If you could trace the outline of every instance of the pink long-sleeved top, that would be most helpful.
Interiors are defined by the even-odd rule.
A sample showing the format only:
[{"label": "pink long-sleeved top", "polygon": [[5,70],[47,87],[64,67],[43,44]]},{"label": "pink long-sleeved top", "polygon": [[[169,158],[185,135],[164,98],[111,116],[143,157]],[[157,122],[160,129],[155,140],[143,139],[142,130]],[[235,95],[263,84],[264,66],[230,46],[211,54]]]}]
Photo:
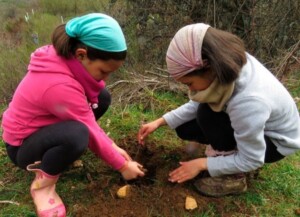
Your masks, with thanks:
[{"label": "pink long-sleeved top", "polygon": [[59,122],[69,120],[75,120],[83,123],[89,128],[89,149],[92,151],[115,169],[120,169],[125,163],[124,157],[112,147],[113,142],[101,128],[96,121],[90,105],[87,100],[83,86],[75,79],[73,74],[62,58],[57,55],[52,45],[39,48],[32,54],[27,73],[18,86],[15,92],[12,100],[7,109],[3,114],[2,120],[3,136],[3,140],[7,143],[14,146],[18,146],[22,145],[23,140],[41,128]]}]

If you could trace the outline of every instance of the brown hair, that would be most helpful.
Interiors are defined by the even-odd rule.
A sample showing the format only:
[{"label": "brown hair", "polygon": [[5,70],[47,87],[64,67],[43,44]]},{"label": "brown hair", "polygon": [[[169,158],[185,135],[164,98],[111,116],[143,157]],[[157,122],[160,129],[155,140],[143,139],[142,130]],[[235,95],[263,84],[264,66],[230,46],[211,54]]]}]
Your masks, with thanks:
[{"label": "brown hair", "polygon": [[[246,54],[244,44],[242,40],[238,37],[228,32],[209,27],[207,31],[204,38],[202,48],[202,60],[208,59],[208,66],[217,78],[221,84],[228,84],[236,80],[238,76],[241,69],[246,62]],[[204,69],[196,70],[188,74],[188,76],[198,75],[203,76],[207,71],[205,67]]]},{"label": "brown hair", "polygon": [[126,49],[125,51],[117,52],[110,52],[97,49],[91,47],[84,44],[80,41],[67,35],[65,29],[65,24],[60,24],[62,25],[57,26],[55,30],[53,31],[51,39],[54,47],[58,55],[67,58],[67,59],[74,55],[76,50],[79,48],[83,48],[87,50],[87,57],[91,60],[99,59],[104,60],[111,60],[109,59],[118,60],[124,60],[126,57],[127,53]]}]

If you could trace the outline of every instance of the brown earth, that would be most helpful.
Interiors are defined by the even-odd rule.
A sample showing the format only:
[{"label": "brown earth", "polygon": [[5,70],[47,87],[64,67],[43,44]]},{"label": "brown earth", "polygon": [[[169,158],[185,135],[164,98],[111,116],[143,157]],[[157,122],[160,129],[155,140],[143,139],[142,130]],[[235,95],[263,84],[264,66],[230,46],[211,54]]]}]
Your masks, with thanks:
[{"label": "brown earth", "polygon": [[[133,181],[124,181],[121,177],[113,178],[110,176],[99,180],[93,181],[91,177],[89,178],[91,182],[87,188],[89,197],[93,202],[88,205],[89,206],[78,203],[69,208],[76,217],[97,217],[101,216],[110,217],[159,217],[206,216],[230,216],[236,214],[248,212],[240,202],[234,198],[238,196],[231,196],[220,198],[212,198],[203,196],[197,193],[193,185],[193,181],[189,181],[182,184],[174,184],[167,181],[169,171],[177,167],[179,161],[195,158],[197,156],[188,154],[185,147],[172,150],[168,150],[163,147],[158,147],[148,144],[146,148],[135,145],[130,146],[131,150],[127,150],[135,160],[143,164],[147,171],[146,176]],[[185,199],[187,195],[192,196],[196,199],[198,206],[195,210],[189,211],[185,210]],[[131,186],[129,195],[123,199],[118,198],[116,194],[117,190],[126,184]],[[198,155],[203,154],[203,148],[198,148]],[[225,199],[232,197],[232,200]]]}]

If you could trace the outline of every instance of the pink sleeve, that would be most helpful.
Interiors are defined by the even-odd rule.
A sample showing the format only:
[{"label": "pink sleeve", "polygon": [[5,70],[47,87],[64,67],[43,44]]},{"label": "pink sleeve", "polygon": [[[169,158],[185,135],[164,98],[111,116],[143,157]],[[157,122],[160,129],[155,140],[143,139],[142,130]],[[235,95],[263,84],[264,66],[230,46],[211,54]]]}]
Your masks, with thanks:
[{"label": "pink sleeve", "polygon": [[45,93],[43,99],[44,99],[43,104],[46,109],[52,114],[63,121],[66,120],[76,120],[81,122],[85,124],[88,128],[90,137],[89,146],[90,150],[92,151],[115,169],[120,169],[124,165],[125,161],[124,157],[117,151],[112,146],[113,142],[98,124],[95,119],[94,115],[91,108],[88,104],[85,96],[81,88],[71,84],[62,84],[49,88]]}]

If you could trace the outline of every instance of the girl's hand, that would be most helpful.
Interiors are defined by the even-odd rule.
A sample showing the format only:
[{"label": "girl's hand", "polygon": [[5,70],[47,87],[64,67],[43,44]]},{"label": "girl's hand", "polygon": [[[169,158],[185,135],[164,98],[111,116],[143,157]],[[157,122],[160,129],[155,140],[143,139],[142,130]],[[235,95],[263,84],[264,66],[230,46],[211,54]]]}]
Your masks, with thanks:
[{"label": "girl's hand", "polygon": [[114,148],[115,149],[127,160],[125,161],[132,161],[132,159],[128,153],[123,149],[118,146],[114,143],[112,145]]},{"label": "girl's hand", "polygon": [[144,167],[140,164],[134,161],[127,161],[125,164],[119,171],[122,175],[125,180],[129,180],[134,179],[140,176],[141,177],[142,177],[146,174],[140,169]]},{"label": "girl's hand", "polygon": [[168,181],[174,182],[181,183],[191,179],[198,175],[201,171],[206,170],[207,170],[207,158],[199,158],[190,161],[184,162],[180,162],[180,167],[179,167],[171,172],[170,172]]},{"label": "girl's hand", "polygon": [[138,143],[144,145],[144,141],[147,136],[151,133],[155,131],[156,129],[162,125],[166,124],[165,120],[162,118],[160,118],[156,120],[149,123],[143,124],[139,130],[138,135]]}]

